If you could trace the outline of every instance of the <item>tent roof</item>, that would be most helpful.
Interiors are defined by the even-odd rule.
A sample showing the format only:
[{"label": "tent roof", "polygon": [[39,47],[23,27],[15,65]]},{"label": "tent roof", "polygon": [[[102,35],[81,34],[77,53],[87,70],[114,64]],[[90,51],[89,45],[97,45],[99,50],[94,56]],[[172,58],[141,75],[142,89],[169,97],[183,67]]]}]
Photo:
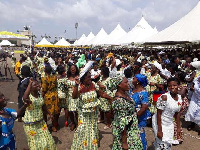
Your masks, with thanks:
[{"label": "tent roof", "polygon": [[1,41],[0,45],[2,46],[6,46],[9,45],[9,46],[13,45],[10,41],[6,40],[2,40],[4,41]]},{"label": "tent roof", "polygon": [[81,44],[85,39],[86,37],[84,33],[76,43],[75,45],[81,45]]},{"label": "tent roof", "polygon": [[98,33],[92,40],[87,43],[90,45],[99,45],[97,44],[108,36],[108,35],[102,27],[101,29]]},{"label": "tent roof", "polygon": [[179,20],[167,28],[155,35],[146,40],[147,43],[170,42],[170,41],[175,42],[179,42],[188,41],[190,42],[195,41],[199,41],[200,39],[200,18],[200,3],[199,1],[195,8],[190,11],[189,13]]},{"label": "tent roof", "polygon": [[117,43],[122,44],[126,44],[134,42],[142,42],[147,38],[152,37],[150,36],[157,34],[155,33],[159,33],[158,32],[156,28],[154,29],[150,26],[148,22],[144,19],[144,17],[141,18],[141,19],[132,30],[125,35],[117,41]]},{"label": "tent roof", "polygon": [[92,40],[95,36],[91,31],[88,36],[79,44],[82,45],[88,45],[88,42]]},{"label": "tent roof", "polygon": [[126,33],[120,25],[119,23],[114,30],[106,37],[108,38],[106,38],[97,44],[116,44],[115,41],[116,41],[126,34]]},{"label": "tent roof", "polygon": [[36,45],[53,45],[53,44],[47,41],[46,38],[44,38]]},{"label": "tent roof", "polygon": [[69,46],[71,44],[64,39],[66,38],[61,38],[55,45],[60,46]]},{"label": "tent roof", "polygon": [[27,39],[28,41],[29,37],[19,34],[18,34],[11,32],[5,31],[1,31],[0,34],[0,39],[8,39],[12,40],[23,39]]}]

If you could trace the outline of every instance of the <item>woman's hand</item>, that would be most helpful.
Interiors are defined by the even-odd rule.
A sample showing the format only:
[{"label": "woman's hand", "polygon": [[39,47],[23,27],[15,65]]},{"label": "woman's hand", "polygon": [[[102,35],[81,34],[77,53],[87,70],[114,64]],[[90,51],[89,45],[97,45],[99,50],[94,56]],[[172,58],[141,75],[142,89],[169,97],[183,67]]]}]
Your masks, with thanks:
[{"label": "woman's hand", "polygon": [[25,99],[24,102],[24,106],[26,107],[30,106],[31,103],[32,105],[32,101],[29,100],[31,99]]},{"label": "woman's hand", "polygon": [[32,84],[33,83],[33,79],[32,76],[29,80],[29,84]]},{"label": "woman's hand", "polygon": [[77,77],[79,76],[75,77],[75,82],[78,86],[80,84],[79,77]]},{"label": "woman's hand", "polygon": [[51,120],[53,121],[54,120],[54,116],[51,114],[49,114]]},{"label": "woman's hand", "polygon": [[162,140],[163,134],[163,132],[162,131],[158,131],[157,133],[157,137],[161,140]]}]

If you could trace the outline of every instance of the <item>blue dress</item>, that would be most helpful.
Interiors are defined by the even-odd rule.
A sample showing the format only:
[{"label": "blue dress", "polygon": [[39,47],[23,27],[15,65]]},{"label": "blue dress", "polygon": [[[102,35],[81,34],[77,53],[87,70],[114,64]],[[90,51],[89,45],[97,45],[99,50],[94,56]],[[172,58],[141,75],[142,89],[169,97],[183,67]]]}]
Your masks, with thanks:
[{"label": "blue dress", "polygon": [[[138,117],[138,125],[141,133],[140,134],[142,140],[143,148],[145,150],[147,149],[147,143],[146,136],[144,128],[146,127],[147,123],[147,119],[151,117],[151,114],[149,110],[146,110],[144,114],[142,116]],[[148,92],[146,91],[142,91],[140,92],[132,93],[131,96],[135,103],[136,111],[138,112],[142,106],[142,104],[150,105],[149,104],[149,99]]]},{"label": "blue dress", "polygon": [[0,135],[1,133],[0,140],[0,149],[3,150],[7,150],[7,149],[11,150],[15,150],[15,136],[13,132],[12,131],[12,130],[14,126],[15,119],[17,118],[17,112],[13,109],[8,108],[4,108],[4,111],[11,117],[7,118],[2,118],[4,117],[0,116],[0,119],[2,123],[0,127]]}]

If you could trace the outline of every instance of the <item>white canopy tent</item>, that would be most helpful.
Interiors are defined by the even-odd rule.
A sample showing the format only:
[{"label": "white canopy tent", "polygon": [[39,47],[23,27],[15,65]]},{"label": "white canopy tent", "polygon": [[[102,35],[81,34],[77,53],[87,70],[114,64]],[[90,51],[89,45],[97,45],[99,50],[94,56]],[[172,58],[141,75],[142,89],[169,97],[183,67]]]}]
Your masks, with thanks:
[{"label": "white canopy tent", "polygon": [[96,44],[103,45],[105,44],[106,45],[114,45],[119,44],[115,42],[126,34],[126,33],[120,25],[119,23],[114,30],[107,36],[108,37]]},{"label": "white canopy tent", "polygon": [[146,40],[147,43],[151,43],[170,42],[185,42],[190,41],[188,42],[196,41],[200,41],[200,3],[199,1],[195,8],[190,11],[189,13],[179,20],[167,28],[155,35],[151,37]]},{"label": "white canopy tent", "polygon": [[98,45],[98,43],[104,40],[108,35],[102,27],[101,29],[98,33],[92,40],[88,42],[88,45]]},{"label": "white canopy tent", "polygon": [[69,42],[64,39],[66,38],[62,38],[55,44],[53,45],[62,46],[70,46],[70,43]]},{"label": "white canopy tent", "polygon": [[76,44],[73,45],[81,45],[81,44],[85,39],[86,37],[84,33],[80,38],[81,39],[77,40]]},{"label": "white canopy tent", "polygon": [[0,46],[13,46],[15,45],[10,42],[11,41],[6,40],[2,40],[0,44]]},{"label": "white canopy tent", "polygon": [[89,44],[89,40],[90,42],[95,36],[91,31],[88,36],[79,44],[82,45],[88,45]]},{"label": "white canopy tent", "polygon": [[141,18],[141,19],[131,31],[130,31],[116,42],[116,43],[123,44],[129,44],[133,42],[137,43],[142,42],[144,42],[145,39],[151,37],[153,35],[157,34],[158,32],[156,28],[154,29],[150,26],[148,22],[144,19],[144,17]]},{"label": "white canopy tent", "polygon": [[47,38],[44,38],[36,45],[54,45],[45,39]]}]

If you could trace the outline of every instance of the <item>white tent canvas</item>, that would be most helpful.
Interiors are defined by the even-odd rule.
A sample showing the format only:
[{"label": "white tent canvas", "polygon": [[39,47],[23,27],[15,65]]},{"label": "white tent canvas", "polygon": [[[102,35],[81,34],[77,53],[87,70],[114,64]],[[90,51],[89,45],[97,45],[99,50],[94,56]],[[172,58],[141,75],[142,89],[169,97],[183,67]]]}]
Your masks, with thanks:
[{"label": "white tent canvas", "polygon": [[83,42],[79,44],[82,45],[88,45],[89,43],[88,42],[92,40],[95,36],[91,31],[88,36],[82,41]]},{"label": "white tent canvas", "polygon": [[12,46],[15,45],[10,42],[11,41],[6,40],[2,40],[0,44],[2,46]]},{"label": "white tent canvas", "polygon": [[103,44],[101,45],[105,44],[112,45],[119,44],[114,42],[116,41],[125,35],[126,33],[119,24],[118,24],[114,30],[106,37],[108,38],[106,38],[97,44]]},{"label": "white tent canvas", "polygon": [[88,45],[98,45],[98,43],[104,40],[108,35],[102,27],[101,29],[98,33],[92,40],[88,42]]},{"label": "white tent canvas", "polygon": [[174,41],[178,42],[189,41],[200,41],[200,3],[199,1],[195,8],[190,11],[189,13],[179,20],[167,28],[155,35],[146,40],[146,42],[165,42]]},{"label": "white tent canvas", "polygon": [[81,44],[85,39],[86,37],[84,33],[80,38],[76,43],[76,44],[73,45],[81,45]]},{"label": "white tent canvas", "polygon": [[158,32],[156,28],[154,29],[150,26],[148,22],[144,19],[144,17],[141,18],[141,19],[132,30],[125,35],[117,41],[117,43],[122,44],[128,44],[134,42],[138,43],[139,42],[143,42],[145,39],[150,37],[158,33]]},{"label": "white tent canvas", "polygon": [[55,45],[62,46],[70,46],[70,43],[65,40],[65,38],[61,38]]},{"label": "white tent canvas", "polygon": [[46,38],[44,38],[36,45],[53,45],[53,44],[47,41]]}]

